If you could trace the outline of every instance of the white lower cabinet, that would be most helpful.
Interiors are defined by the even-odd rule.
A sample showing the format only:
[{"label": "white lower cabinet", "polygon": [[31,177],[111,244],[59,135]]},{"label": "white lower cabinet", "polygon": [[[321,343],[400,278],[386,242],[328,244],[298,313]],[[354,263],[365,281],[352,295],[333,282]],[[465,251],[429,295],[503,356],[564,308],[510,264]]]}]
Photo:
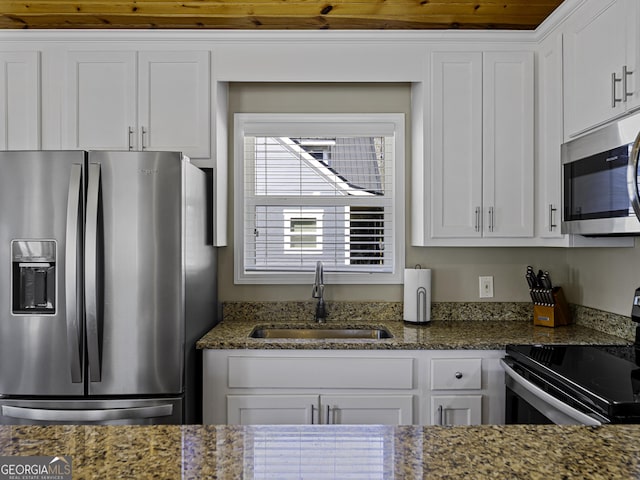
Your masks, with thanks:
[{"label": "white lower cabinet", "polygon": [[[503,408],[496,409],[496,405],[504,405],[504,393],[500,389],[504,390],[504,374],[498,362],[502,352],[498,356],[476,352],[469,353],[465,352],[455,351],[451,352],[437,352],[431,360],[430,365],[430,408],[429,423],[433,425],[476,425],[486,423],[503,423]],[[483,403],[488,403],[487,408],[483,408]]]},{"label": "white lower cabinet", "polygon": [[316,411],[318,407],[318,395],[262,395],[253,394],[249,395],[227,395],[227,423],[241,425],[286,424],[309,424],[320,423],[315,421]]},{"label": "white lower cabinet", "polygon": [[379,424],[390,425],[411,424],[413,417],[413,395],[337,394],[309,395],[227,395],[227,421],[231,424],[247,425],[270,424]]},{"label": "white lower cabinet", "polygon": [[205,350],[203,354],[203,420],[205,424],[379,424],[390,425],[413,424],[449,425],[466,424],[504,424],[504,373],[498,361],[504,356],[504,351],[466,350],[383,350],[351,350],[335,351],[313,350]]},{"label": "white lower cabinet", "polygon": [[431,397],[431,425],[438,425],[447,426],[454,425],[477,425],[482,423],[482,395],[435,395]]}]

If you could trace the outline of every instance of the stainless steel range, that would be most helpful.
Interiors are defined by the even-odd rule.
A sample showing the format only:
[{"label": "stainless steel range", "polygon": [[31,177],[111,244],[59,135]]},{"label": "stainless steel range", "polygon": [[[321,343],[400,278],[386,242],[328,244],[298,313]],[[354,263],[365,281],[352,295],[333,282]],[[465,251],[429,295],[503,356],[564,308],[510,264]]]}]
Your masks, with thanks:
[{"label": "stainless steel range", "polygon": [[599,425],[609,423],[640,423],[640,350],[635,346],[534,345],[509,345],[506,350],[507,356],[502,361],[506,376],[506,423]]},{"label": "stainless steel range", "polygon": [[[527,423],[540,425],[546,423],[596,425],[611,423],[640,423],[640,326],[636,326],[635,344],[626,346],[560,345],[508,345],[506,349],[507,356],[501,360],[505,372],[506,394],[506,411],[505,424]],[[635,291],[630,319],[640,324],[640,287]]]}]

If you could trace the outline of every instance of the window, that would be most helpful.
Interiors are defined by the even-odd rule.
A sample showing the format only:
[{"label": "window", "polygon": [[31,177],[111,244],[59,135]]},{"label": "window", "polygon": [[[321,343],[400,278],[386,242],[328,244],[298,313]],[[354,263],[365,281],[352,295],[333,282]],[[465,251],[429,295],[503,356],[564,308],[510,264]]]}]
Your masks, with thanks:
[{"label": "window", "polygon": [[404,137],[404,120],[402,114],[312,114],[235,114],[235,283],[292,283],[306,280],[318,261],[323,261],[328,283],[400,283],[404,251],[403,191]]},{"label": "window", "polygon": [[284,248],[285,252],[294,253],[315,253],[322,250],[322,212],[317,210],[308,210],[300,209],[299,211],[293,210],[284,210],[284,217],[285,221],[284,226]]}]

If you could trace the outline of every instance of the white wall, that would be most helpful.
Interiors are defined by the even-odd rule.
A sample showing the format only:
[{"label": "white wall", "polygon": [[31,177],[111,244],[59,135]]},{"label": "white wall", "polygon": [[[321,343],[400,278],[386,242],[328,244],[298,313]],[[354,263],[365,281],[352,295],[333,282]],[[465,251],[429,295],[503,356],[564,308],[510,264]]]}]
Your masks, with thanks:
[{"label": "white wall", "polygon": [[574,249],[567,252],[567,259],[569,266],[569,287],[567,294],[571,302],[622,315],[630,315],[633,297],[635,289],[640,286],[640,248],[636,243],[636,248]]},{"label": "white wall", "polygon": [[[411,267],[417,264],[433,270],[433,301],[478,301],[478,275],[494,275],[494,301],[528,301],[529,297],[524,275],[527,265],[548,270],[555,282],[566,285],[570,271],[567,260],[567,250],[554,248],[428,248],[412,247],[409,242],[411,212],[410,207],[411,144],[410,140],[411,85],[406,83],[229,83],[229,125],[233,125],[233,113],[313,112],[324,113],[390,112],[406,114],[406,209],[406,266]],[[233,285],[233,239],[227,247],[221,248],[219,258],[219,292],[221,301],[276,300],[310,300],[313,274],[309,273],[309,283],[304,285]],[[402,301],[402,285],[327,285],[325,292],[328,300],[354,300]],[[301,63],[301,68],[323,68],[319,65]],[[233,208],[233,192],[229,191],[229,209]],[[229,131],[228,145],[233,146],[233,132]],[[228,157],[232,163],[233,152],[229,151]],[[234,220],[231,210],[228,219]],[[234,230],[230,223],[229,232]]]}]

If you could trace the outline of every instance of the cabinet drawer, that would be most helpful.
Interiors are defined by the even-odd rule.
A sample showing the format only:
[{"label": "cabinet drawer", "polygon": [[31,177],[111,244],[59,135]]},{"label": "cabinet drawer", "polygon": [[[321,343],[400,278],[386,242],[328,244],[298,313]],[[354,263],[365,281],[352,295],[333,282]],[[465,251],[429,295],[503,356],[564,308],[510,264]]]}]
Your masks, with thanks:
[{"label": "cabinet drawer", "polygon": [[471,358],[467,359],[433,359],[431,363],[431,390],[451,390],[474,389],[481,389],[481,383],[482,359],[478,358]]},{"label": "cabinet drawer", "polygon": [[381,389],[413,389],[413,358],[387,358],[377,357],[363,358],[341,357],[262,357],[232,356],[228,358],[228,388],[358,388]]}]

